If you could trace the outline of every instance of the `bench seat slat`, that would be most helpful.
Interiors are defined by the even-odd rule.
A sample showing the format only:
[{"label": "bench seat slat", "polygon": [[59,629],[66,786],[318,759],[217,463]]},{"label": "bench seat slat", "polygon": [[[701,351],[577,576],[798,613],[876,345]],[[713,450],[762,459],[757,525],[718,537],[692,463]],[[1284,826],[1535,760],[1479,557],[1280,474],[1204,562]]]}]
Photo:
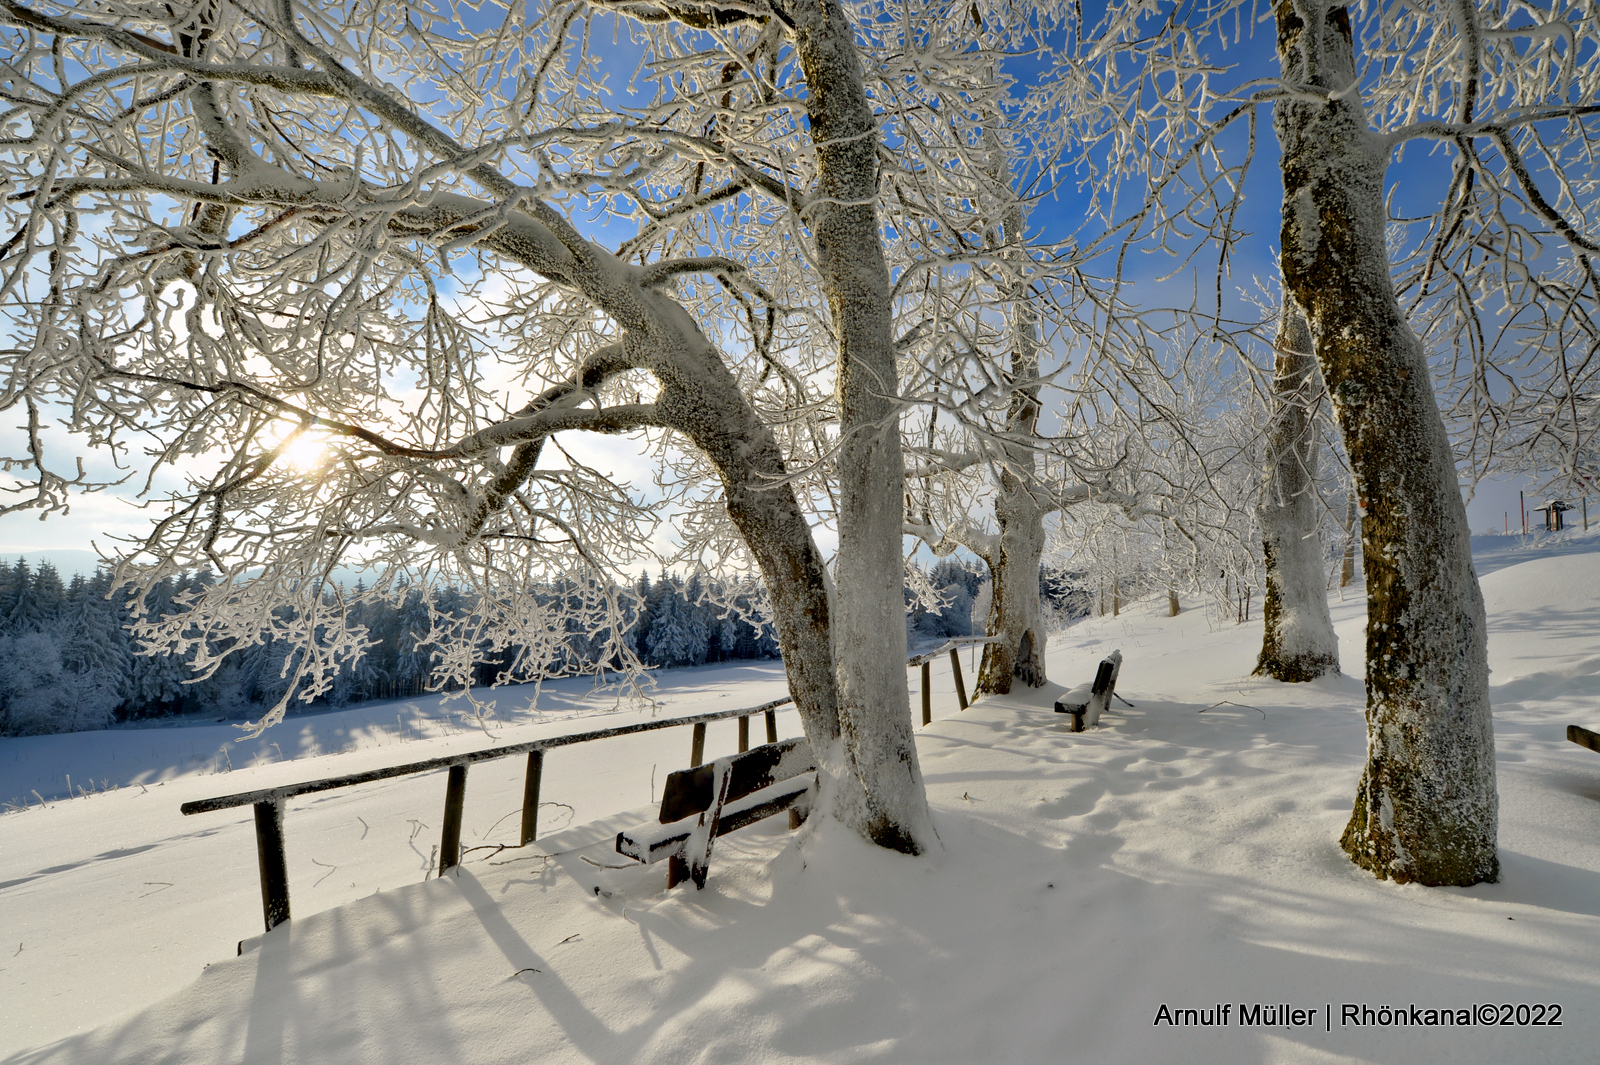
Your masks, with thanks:
[{"label": "bench seat slat", "polygon": [[[716,836],[721,836],[788,809],[803,807],[808,811],[812,779],[805,775],[778,782],[723,806]],[[619,832],[616,838],[617,852],[646,864],[653,864],[677,854],[699,824],[699,813],[670,823],[641,825],[635,829]]]}]

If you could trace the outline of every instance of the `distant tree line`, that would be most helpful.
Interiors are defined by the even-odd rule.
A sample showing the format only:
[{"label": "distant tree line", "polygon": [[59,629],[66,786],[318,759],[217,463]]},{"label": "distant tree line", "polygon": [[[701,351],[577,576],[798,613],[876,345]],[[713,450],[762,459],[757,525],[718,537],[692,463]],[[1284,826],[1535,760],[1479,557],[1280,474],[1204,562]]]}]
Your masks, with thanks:
[{"label": "distant tree line", "polygon": [[[130,601],[114,591],[108,570],[64,581],[50,562],[34,568],[23,558],[0,568],[0,735],[26,735],[102,728],[120,722],[187,714],[252,716],[281,699],[292,671],[291,648],[276,640],[238,650],[209,677],[197,678],[188,656],[141,655],[127,626],[136,619]],[[664,573],[639,579],[625,634],[631,650],[648,664],[669,667],[778,657],[776,640],[763,618],[764,598],[758,585],[733,589]],[[358,583],[348,609],[372,641],[363,657],[343,669],[331,690],[315,702],[335,707],[375,699],[412,697],[428,690],[437,647],[425,641],[437,615],[467,617],[474,598],[455,587],[434,592],[431,606],[419,590],[388,601],[365,598]],[[162,580],[145,600],[151,617],[176,612],[179,598],[212,582],[210,574],[204,571]],[[474,683],[489,684],[514,671],[517,648],[484,652],[474,668]],[[563,644],[566,673],[592,671],[598,652],[579,636]]]},{"label": "distant tree line", "polygon": [[[239,650],[208,677],[197,677],[189,656],[141,655],[127,626],[136,619],[131,602],[114,591],[108,570],[64,581],[50,562],[33,567],[21,558],[0,569],[0,736],[102,729],[115,723],[180,715],[254,716],[281,699],[292,671],[291,648],[275,640]],[[758,584],[729,588],[694,573],[686,578],[665,572],[640,577],[628,602],[626,640],[641,662],[665,668],[780,657],[775,635],[764,617],[764,594]],[[363,657],[342,669],[332,689],[314,703],[337,707],[370,700],[413,697],[428,690],[438,648],[427,641],[437,615],[465,618],[473,611],[472,595],[451,587],[435,592],[431,606],[419,590],[388,601],[366,598],[359,583],[347,609],[372,641]],[[987,609],[987,578],[980,565],[948,557],[927,571],[914,568],[908,583],[906,625],[913,645],[982,633]],[[211,574],[202,571],[160,581],[145,602],[149,617],[176,613],[179,599],[210,584]],[[1081,592],[1069,573],[1047,570],[1040,575],[1044,602],[1068,618],[1084,615]],[[483,650],[474,668],[474,683],[486,685],[515,676],[516,649]],[[561,648],[568,659],[555,672],[592,672],[601,653],[601,639],[574,635]]]}]

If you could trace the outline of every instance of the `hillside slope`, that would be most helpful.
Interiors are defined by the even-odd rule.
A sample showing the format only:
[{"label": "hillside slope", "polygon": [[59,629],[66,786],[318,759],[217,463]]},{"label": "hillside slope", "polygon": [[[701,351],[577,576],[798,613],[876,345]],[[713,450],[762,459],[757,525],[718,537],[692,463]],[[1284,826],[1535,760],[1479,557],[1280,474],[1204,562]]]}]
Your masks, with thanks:
[{"label": "hillside slope", "polygon": [[[1600,1031],[1600,757],[1564,741],[1567,722],[1596,724],[1600,666],[1600,552],[1511,558],[1486,576],[1500,779],[1502,882],[1465,890],[1395,886],[1356,870],[1337,849],[1363,756],[1362,684],[1348,675],[1294,687],[1249,677],[1260,627],[1222,624],[1200,609],[1170,619],[1141,608],[1081,625],[1051,648],[1051,676],[1068,683],[1088,678],[1104,650],[1125,651],[1121,690],[1132,703],[1081,735],[1048,709],[1059,688],[987,701],[957,715],[946,693],[918,743],[944,851],[921,861],[879,851],[825,827],[800,848],[780,829],[755,828],[720,841],[706,891],[665,890],[661,869],[622,868],[608,841],[617,828],[649,817],[642,778],[620,790],[615,815],[542,837],[536,853],[504,852],[447,877],[384,890],[291,922],[236,959],[221,941],[197,982],[99,1028],[5,1059],[14,1063],[201,1062],[961,1062],[1592,1062]],[[290,856],[315,854],[342,870],[296,869],[297,904],[308,878],[343,879],[361,825],[435,819],[440,781],[430,778],[365,800],[326,798],[289,813]],[[184,865],[188,897],[229,885],[234,911],[205,918],[212,937],[257,932],[252,842],[242,819],[220,815],[158,844],[167,855],[227,844],[228,863]],[[1384,1007],[1464,1010],[1500,1003],[1561,1006],[1560,1026],[1405,1027],[1344,1023],[1345,1004],[1393,1020]],[[609,758],[599,743],[573,752],[566,787],[580,793],[595,774],[682,766],[687,737],[672,730],[652,746]],[[85,964],[137,981],[139,943],[101,924],[102,950]],[[1361,603],[1333,606],[1347,670],[1360,664]],[[1313,1012],[1298,1026],[1241,1023],[1242,1008],[1283,1004]],[[17,984],[28,951],[0,963],[0,1000],[49,1002]],[[53,812],[39,809],[0,818],[0,839],[31,838]],[[51,923],[93,922],[95,902],[57,895]],[[1228,1023],[1197,1027],[1157,1023],[1183,1009],[1208,1010],[1226,1004]],[[54,807],[133,804],[153,801],[126,790]],[[16,940],[12,888],[0,889],[0,934]],[[195,788],[187,777],[164,787],[163,810]],[[486,790],[514,808],[515,772]],[[60,995],[93,995],[92,985],[58,978]],[[151,923],[187,919],[154,898]],[[488,800],[473,821],[479,830],[500,810]],[[27,1030],[10,1029],[11,1048],[28,1045]]]}]

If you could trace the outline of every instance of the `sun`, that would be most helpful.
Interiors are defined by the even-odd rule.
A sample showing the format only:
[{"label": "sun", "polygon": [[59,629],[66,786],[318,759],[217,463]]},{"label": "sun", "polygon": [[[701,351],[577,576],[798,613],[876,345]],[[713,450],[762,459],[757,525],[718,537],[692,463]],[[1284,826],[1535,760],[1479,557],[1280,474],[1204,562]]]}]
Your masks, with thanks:
[{"label": "sun", "polygon": [[326,463],[328,457],[327,440],[322,434],[307,432],[299,435],[285,446],[279,458],[280,461],[297,470],[308,471],[319,468]]}]

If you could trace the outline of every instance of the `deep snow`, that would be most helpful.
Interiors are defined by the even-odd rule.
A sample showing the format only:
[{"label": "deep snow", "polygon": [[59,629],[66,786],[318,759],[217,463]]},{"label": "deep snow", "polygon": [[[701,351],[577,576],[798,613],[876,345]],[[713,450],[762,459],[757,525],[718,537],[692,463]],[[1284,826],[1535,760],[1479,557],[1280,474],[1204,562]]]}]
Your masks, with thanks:
[{"label": "deep snow", "polygon": [[[231,772],[212,773],[227,727],[136,730],[0,742],[0,797],[68,772],[135,786],[0,816],[0,1047],[13,1062],[862,1061],[913,1062],[1595,1062],[1600,1028],[1600,757],[1564,741],[1568,722],[1600,728],[1600,539],[1578,536],[1532,546],[1496,537],[1476,544],[1488,612],[1501,808],[1501,883],[1466,889],[1401,888],[1358,871],[1337,848],[1363,758],[1362,683],[1346,675],[1296,687],[1249,677],[1261,632],[1194,609],[1169,620],[1162,601],[1084,624],[1053,640],[1048,668],[1064,686],[1089,678],[1100,654],[1120,646],[1127,659],[1118,688],[1133,702],[1077,736],[1048,708],[1061,685],[956,711],[947,668],[918,747],[943,851],[923,860],[881,852],[824,827],[799,850],[779,826],[750,829],[719,841],[706,891],[665,891],[663,870],[625,867],[608,843],[617,828],[648,819],[661,776],[687,763],[686,729],[553,751],[545,777],[546,829],[534,851],[475,852],[457,876],[421,881],[438,832],[442,773],[291,802],[286,825],[296,919],[233,958],[235,940],[260,936],[260,905],[248,811],[179,817],[182,800],[491,743],[480,731],[440,735],[429,704],[402,713],[426,738],[401,740],[389,706],[298,719],[262,739],[302,758],[248,768],[250,744],[234,745]],[[1562,1004],[1561,1027],[1342,1028],[1342,1003],[1455,1009],[1498,1002]],[[760,703],[782,685],[776,668],[664,674],[663,714]],[[467,843],[514,833],[522,764],[510,760],[474,768],[468,784]],[[1332,1027],[1241,1027],[1240,1002],[1336,1010]],[[1357,594],[1332,605],[1346,671],[1360,669],[1362,608]],[[1227,1027],[1157,1027],[1159,1007],[1206,1009],[1231,1005]],[[499,742],[586,727],[574,702],[556,723],[498,727]],[[711,728],[711,754],[733,747],[731,723]]]}]

